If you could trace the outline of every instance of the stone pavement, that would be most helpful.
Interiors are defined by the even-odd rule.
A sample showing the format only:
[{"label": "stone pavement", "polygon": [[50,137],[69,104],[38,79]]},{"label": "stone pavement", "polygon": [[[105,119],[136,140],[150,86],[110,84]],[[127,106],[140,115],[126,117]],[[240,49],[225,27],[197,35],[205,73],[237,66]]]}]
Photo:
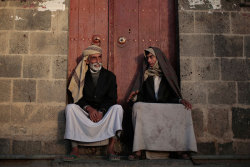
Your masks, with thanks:
[{"label": "stone pavement", "polygon": [[26,159],[20,160],[0,160],[0,166],[3,167],[57,167],[129,167],[158,167],[162,166],[177,167],[196,167],[194,166],[201,167],[250,167],[250,162],[229,162],[231,161],[225,162],[215,162],[211,163],[208,161],[209,162],[204,162],[201,164],[195,164],[190,160],[179,160],[175,159],[161,160],[146,160],[132,161],[124,160],[113,162],[108,161],[103,158],[95,159],[81,159],[77,161],[71,162],[64,162],[62,158],[57,158],[59,159],[49,160],[24,160]]}]

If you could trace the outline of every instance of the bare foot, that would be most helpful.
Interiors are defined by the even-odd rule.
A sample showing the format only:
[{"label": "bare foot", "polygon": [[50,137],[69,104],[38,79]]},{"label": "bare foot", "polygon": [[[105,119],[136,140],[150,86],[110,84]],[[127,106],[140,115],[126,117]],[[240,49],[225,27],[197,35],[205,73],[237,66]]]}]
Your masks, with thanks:
[{"label": "bare foot", "polygon": [[138,160],[142,159],[141,151],[137,151],[135,152],[131,155],[129,155],[128,160],[134,161],[132,160]]}]

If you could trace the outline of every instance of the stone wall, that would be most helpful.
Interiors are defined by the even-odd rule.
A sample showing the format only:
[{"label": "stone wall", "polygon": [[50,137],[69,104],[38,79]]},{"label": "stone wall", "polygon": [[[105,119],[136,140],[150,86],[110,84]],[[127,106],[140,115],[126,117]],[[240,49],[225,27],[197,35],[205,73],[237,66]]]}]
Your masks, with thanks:
[{"label": "stone wall", "polygon": [[240,7],[240,0],[179,0],[179,18],[180,40],[180,49],[181,83],[184,97],[192,102],[193,106],[193,118],[198,145],[199,152],[203,154],[250,154],[250,59],[250,7]]},{"label": "stone wall", "polygon": [[[0,154],[64,154],[66,151],[63,137],[65,124],[64,111],[66,100],[67,58],[68,52],[68,14],[69,0],[54,0],[59,4],[50,5],[45,3],[50,0],[6,0],[0,2],[0,132]],[[250,43],[250,8],[239,7],[239,0],[179,0],[180,57],[181,81],[184,97],[193,103],[193,120],[200,154],[250,154]],[[106,150],[92,150],[100,154]]]},{"label": "stone wall", "polygon": [[57,4],[53,4],[53,8],[50,6],[49,1],[39,0],[28,0],[24,1],[16,0],[2,0],[0,3],[0,90],[1,94],[0,99],[0,154],[65,154],[65,146],[63,138],[65,122],[63,111],[66,103],[66,88],[67,66],[68,44],[68,12],[69,0],[56,0]]}]

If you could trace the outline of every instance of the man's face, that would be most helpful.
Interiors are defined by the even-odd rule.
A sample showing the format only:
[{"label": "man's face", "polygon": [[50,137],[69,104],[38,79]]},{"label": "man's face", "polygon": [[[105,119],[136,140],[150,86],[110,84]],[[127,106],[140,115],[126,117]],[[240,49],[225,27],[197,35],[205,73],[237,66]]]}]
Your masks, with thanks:
[{"label": "man's face", "polygon": [[155,64],[157,60],[156,56],[152,55],[154,54],[148,53],[150,54],[146,55],[147,59],[147,61],[150,67],[153,67]]},{"label": "man's face", "polygon": [[91,69],[95,71],[99,71],[102,66],[102,54],[96,53],[98,54],[89,55],[88,59],[87,59],[86,63],[89,64]]}]

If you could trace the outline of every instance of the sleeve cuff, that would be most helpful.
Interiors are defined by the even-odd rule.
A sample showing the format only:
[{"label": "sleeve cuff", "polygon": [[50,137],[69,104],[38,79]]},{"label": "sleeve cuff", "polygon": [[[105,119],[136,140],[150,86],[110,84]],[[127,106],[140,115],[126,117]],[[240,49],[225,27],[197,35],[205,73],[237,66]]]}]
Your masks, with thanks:
[{"label": "sleeve cuff", "polygon": [[87,107],[90,105],[86,105],[82,108],[86,111],[87,111]]},{"label": "sleeve cuff", "polygon": [[108,111],[104,108],[101,108],[100,111],[101,112],[103,113],[103,117],[106,113]]}]

